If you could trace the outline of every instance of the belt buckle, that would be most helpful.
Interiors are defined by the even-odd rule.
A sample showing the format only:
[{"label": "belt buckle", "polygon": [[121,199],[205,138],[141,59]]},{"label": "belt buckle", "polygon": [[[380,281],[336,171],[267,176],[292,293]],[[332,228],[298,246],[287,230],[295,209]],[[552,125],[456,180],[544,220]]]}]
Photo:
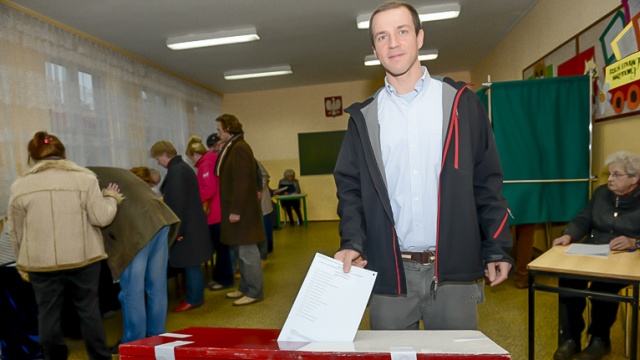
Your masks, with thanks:
[{"label": "belt buckle", "polygon": [[413,258],[412,254],[406,253],[401,253],[401,258],[403,259],[415,261]]},{"label": "belt buckle", "polygon": [[431,264],[435,262],[435,252],[431,251],[424,251],[420,252],[411,252],[401,253],[401,259],[417,263],[423,265],[427,265]]},{"label": "belt buckle", "polygon": [[426,264],[430,264],[435,262],[435,252],[431,251],[425,251],[424,253],[426,256]]}]

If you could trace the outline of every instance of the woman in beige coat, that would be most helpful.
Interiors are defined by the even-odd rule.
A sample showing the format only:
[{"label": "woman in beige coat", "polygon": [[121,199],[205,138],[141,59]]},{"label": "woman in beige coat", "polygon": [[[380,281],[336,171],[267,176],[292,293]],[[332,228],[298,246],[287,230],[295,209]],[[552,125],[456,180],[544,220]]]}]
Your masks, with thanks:
[{"label": "woman in beige coat", "polygon": [[25,174],[12,184],[9,204],[8,225],[17,260],[16,265],[19,270],[27,273],[33,286],[39,311],[39,333],[45,359],[66,359],[67,350],[60,326],[65,287],[69,289],[81,321],[81,329],[90,359],[112,359],[106,343],[99,307],[98,288],[100,269],[99,261],[107,257],[104,246],[100,228],[109,225],[116,213],[118,204],[122,199],[117,184],[111,184],[101,191],[94,173],[67,160],[64,146],[57,137],[46,132],[37,132],[28,145],[29,161],[35,161],[35,165]]}]

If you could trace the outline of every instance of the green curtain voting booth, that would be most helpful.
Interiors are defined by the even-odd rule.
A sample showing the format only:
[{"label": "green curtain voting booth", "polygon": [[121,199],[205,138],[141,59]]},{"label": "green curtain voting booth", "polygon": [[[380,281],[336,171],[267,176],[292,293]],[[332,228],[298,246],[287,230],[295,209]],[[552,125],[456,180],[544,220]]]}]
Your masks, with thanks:
[{"label": "green curtain voting booth", "polygon": [[589,76],[575,76],[545,79],[491,83],[490,88],[479,91],[478,95],[489,109],[504,176],[503,194],[508,201],[513,216],[510,220],[511,225],[519,224],[569,221],[586,206],[589,199],[591,170],[590,165],[591,127]]}]

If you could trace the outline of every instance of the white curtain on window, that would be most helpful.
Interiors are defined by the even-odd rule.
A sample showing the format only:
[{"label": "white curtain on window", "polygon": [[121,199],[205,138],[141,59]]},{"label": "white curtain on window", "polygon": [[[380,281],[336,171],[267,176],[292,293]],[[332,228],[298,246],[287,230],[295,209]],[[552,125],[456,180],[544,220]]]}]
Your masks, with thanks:
[{"label": "white curtain on window", "polygon": [[160,169],[148,155],[149,149],[154,142],[165,139],[174,142],[179,154],[183,154],[190,135],[195,134],[203,138],[215,131],[215,118],[220,114],[221,96],[133,59],[125,55],[0,3],[0,190],[0,215],[6,214],[10,184],[28,168],[27,143],[37,131],[46,130],[60,137],[67,150],[67,158],[83,166],[113,166],[127,168],[135,166],[148,166]]}]

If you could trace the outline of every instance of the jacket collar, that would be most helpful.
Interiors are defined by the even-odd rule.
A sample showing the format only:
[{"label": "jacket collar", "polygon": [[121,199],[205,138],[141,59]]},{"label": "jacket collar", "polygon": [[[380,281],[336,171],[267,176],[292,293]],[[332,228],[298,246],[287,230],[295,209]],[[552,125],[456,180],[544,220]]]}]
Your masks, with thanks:
[{"label": "jacket collar", "polygon": [[632,190],[628,193],[623,195],[617,195],[609,190],[609,191],[614,197],[616,199],[617,207],[622,209],[626,209],[638,206],[637,204],[640,202],[640,186],[636,186],[636,188]]},{"label": "jacket collar", "polygon": [[230,139],[225,143],[218,156],[218,157],[215,168],[215,174],[216,176],[220,176],[220,170],[223,162],[226,158],[232,146],[237,142],[243,139],[243,133],[239,133],[237,134],[236,134]]},{"label": "jacket collar", "polygon": [[22,176],[30,175],[42,172],[47,170],[54,169],[62,170],[67,171],[72,171],[81,172],[89,175],[96,176],[93,172],[70,161],[66,160],[41,160],[37,161],[35,165]]}]

